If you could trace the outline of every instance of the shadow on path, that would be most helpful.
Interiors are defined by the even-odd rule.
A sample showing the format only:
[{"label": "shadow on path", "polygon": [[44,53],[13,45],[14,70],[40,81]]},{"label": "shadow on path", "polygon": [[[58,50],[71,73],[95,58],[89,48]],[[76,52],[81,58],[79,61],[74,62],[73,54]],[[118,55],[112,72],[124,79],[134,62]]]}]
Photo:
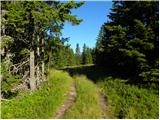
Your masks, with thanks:
[{"label": "shadow on path", "polygon": [[114,73],[110,71],[107,70],[107,69],[96,67],[95,65],[92,65],[88,66],[72,67],[63,69],[61,69],[67,71],[71,76],[78,75],[84,75],[88,78],[94,82],[97,82],[97,80],[102,79],[106,77],[111,76],[114,78],[124,78],[125,80],[125,75],[119,75],[119,73],[114,72]]},{"label": "shadow on path", "polygon": [[111,76],[113,79],[114,81],[115,78],[121,80],[122,80],[122,79],[127,81],[126,84],[134,85],[145,88],[153,87],[151,88],[157,90],[159,87],[159,82],[149,81],[142,81],[141,79],[137,78],[133,75],[131,76],[129,76],[126,74],[122,72],[124,71],[120,72],[117,71],[104,68],[101,67],[101,68],[94,65],[87,66],[87,65],[85,66],[69,67],[70,68],[61,69],[67,71],[71,76],[78,75],[84,75],[89,79],[93,81],[95,83],[99,80],[104,80],[104,78]]}]

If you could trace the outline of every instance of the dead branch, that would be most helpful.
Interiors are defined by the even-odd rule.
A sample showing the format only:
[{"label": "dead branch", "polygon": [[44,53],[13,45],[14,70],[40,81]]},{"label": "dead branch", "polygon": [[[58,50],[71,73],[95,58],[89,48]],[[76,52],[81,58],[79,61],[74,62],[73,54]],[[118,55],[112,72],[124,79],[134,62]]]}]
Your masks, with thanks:
[{"label": "dead branch", "polygon": [[19,69],[20,68],[29,62],[29,58],[28,60],[21,63],[18,63],[11,66],[10,68],[13,67],[12,71],[9,72],[13,73],[17,73]]},{"label": "dead branch", "polygon": [[1,97],[1,101],[12,101],[7,99],[2,98]]}]

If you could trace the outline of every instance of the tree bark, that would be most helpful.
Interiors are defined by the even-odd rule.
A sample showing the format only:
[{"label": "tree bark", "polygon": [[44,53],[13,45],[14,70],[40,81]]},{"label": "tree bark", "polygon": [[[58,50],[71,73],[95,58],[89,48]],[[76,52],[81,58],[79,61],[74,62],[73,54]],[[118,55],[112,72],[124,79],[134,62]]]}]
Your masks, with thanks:
[{"label": "tree bark", "polygon": [[44,38],[42,38],[42,67],[41,65],[42,69],[42,78],[44,81],[44,71],[45,73],[44,66],[45,68],[44,59]]},{"label": "tree bark", "polygon": [[32,90],[36,89],[36,85],[35,72],[35,57],[34,53],[35,49],[34,45],[36,44],[34,43],[35,37],[35,30],[34,32],[35,27],[34,23],[34,19],[32,15],[32,14],[31,10],[30,12],[29,21],[30,19],[29,26],[29,31],[28,36],[29,34],[29,40],[31,40],[30,53],[30,80],[29,78],[30,86],[31,91]]},{"label": "tree bark", "polygon": [[51,58],[52,52],[52,48],[50,48],[49,57],[48,70],[49,73],[50,67]]},{"label": "tree bark", "polygon": [[30,53],[30,89],[33,90],[36,88],[36,84],[34,83],[36,83],[35,76],[35,68],[34,61],[35,57],[34,54],[34,50],[31,50]]},{"label": "tree bark", "polygon": [[[39,64],[40,54],[40,50],[38,45],[37,49],[37,69],[36,73],[37,71],[37,76],[36,77],[38,78],[36,79],[37,81],[36,80],[38,86],[40,83],[40,78],[41,80],[40,75],[40,68]],[[38,34],[37,39],[38,44],[39,44],[40,40],[39,41],[39,36]]]}]

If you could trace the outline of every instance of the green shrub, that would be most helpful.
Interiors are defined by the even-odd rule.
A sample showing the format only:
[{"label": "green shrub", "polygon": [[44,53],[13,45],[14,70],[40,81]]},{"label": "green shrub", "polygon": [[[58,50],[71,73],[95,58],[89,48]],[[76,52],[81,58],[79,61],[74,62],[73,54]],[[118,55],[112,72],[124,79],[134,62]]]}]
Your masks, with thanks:
[{"label": "green shrub", "polygon": [[50,75],[50,79],[44,83],[43,84],[39,89],[29,93],[29,95],[22,94],[20,97],[20,99],[15,98],[10,101],[8,101],[2,102],[1,107],[1,114],[2,118],[33,118],[51,118],[54,116],[57,109],[64,101],[66,99],[66,95],[65,95],[69,89],[70,86],[73,81],[71,77],[66,73],[60,71],[52,70],[51,69]]},{"label": "green shrub", "polygon": [[159,79],[159,69],[151,69],[150,71],[146,71],[141,73],[141,74],[138,75],[143,78],[144,81],[157,81],[158,83]]},{"label": "green shrub", "polygon": [[111,80],[111,78],[105,78],[105,79],[98,82],[98,84],[103,90],[108,99],[107,98],[108,111],[107,111],[111,118],[116,118],[141,119],[154,119],[158,118],[159,113],[158,108],[159,105],[158,100],[159,96],[152,91],[147,89],[142,88],[138,88],[137,86],[126,84],[126,80],[114,79]]},{"label": "green shrub", "polygon": [[0,63],[1,80],[1,94],[3,97],[9,99],[7,98],[11,98],[18,94],[17,92],[12,92],[11,89],[16,86],[20,83],[21,83],[21,76],[19,75],[12,75],[9,71],[12,64],[11,59],[6,57],[2,63]]}]

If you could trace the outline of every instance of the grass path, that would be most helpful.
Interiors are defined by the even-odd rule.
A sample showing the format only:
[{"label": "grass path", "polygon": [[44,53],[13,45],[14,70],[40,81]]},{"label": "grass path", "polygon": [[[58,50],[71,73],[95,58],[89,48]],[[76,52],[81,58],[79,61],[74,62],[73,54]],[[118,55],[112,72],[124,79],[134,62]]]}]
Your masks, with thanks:
[{"label": "grass path", "polygon": [[109,118],[106,113],[107,107],[106,101],[106,97],[100,90],[99,95],[100,104],[102,111],[102,118],[105,119],[109,119]]},{"label": "grass path", "polygon": [[95,84],[89,80],[84,76],[78,76],[74,77],[76,84],[77,97],[75,102],[72,107],[67,110],[63,118],[72,119],[80,118],[82,119],[86,118],[84,119],[102,118],[106,118],[105,113],[104,115],[105,111],[104,107],[107,106],[103,104],[105,104],[105,101],[104,96],[100,96],[99,90]]},{"label": "grass path", "polygon": [[65,115],[66,110],[68,110],[74,103],[76,99],[77,94],[76,91],[75,84],[74,81],[70,88],[68,95],[67,93],[68,98],[60,107],[57,111],[55,116],[54,119],[58,119],[63,118],[64,113]]},{"label": "grass path", "polygon": [[2,118],[11,118],[9,119],[16,118],[28,118],[33,119],[37,118],[39,119],[54,118],[58,119],[59,118],[66,118],[70,119],[77,118],[81,119],[86,118],[90,119],[95,118],[107,118],[104,115],[105,107],[104,109],[105,104],[105,100],[103,96],[101,95],[100,94],[99,88],[91,81],[86,77],[84,76],[76,76],[72,78],[67,72],[56,70],[55,71],[54,69],[50,71],[50,79],[42,84],[38,89],[34,91],[29,93],[28,95],[22,94],[20,99],[16,99],[16,98],[2,103],[2,108],[1,112],[2,114]]},{"label": "grass path", "polygon": [[[154,118],[158,118],[158,98],[159,98],[158,94],[158,90],[157,90],[150,88],[146,88],[145,86],[141,86],[141,87],[136,84],[132,84],[130,83],[130,79],[125,79],[119,78],[119,75],[110,72],[92,65],[92,66],[68,67],[64,69],[66,71],[72,76],[78,75],[77,77],[77,78],[79,82],[77,82],[78,96],[76,103],[71,108],[65,115],[65,118],[100,118],[108,118],[112,119],[121,118],[133,118],[131,119],[140,118],[150,118],[148,119]],[[102,116],[101,115],[96,113],[95,110],[99,103],[100,103],[100,109],[98,107],[98,113],[101,108]],[[90,98],[92,98],[92,100],[94,96],[96,98],[96,102],[94,101],[90,101]],[[95,89],[100,89],[98,96],[97,98],[97,93]],[[79,75],[84,75],[88,77],[86,78],[79,76]],[[94,81],[94,83],[92,82],[86,82],[90,80]],[[89,98],[87,102],[86,98]],[[91,112],[89,114],[89,111],[93,111]],[[78,88],[81,86],[81,89]],[[86,107],[84,106],[88,106],[88,108]],[[94,85],[92,84],[97,83]],[[87,111],[86,113],[84,112]]]}]

